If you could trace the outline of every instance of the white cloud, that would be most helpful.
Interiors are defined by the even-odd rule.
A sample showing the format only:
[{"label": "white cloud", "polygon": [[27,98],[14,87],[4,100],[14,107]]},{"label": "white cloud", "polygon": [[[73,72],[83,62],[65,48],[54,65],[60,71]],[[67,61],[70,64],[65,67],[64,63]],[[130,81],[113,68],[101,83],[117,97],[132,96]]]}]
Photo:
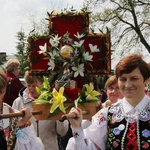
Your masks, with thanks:
[{"label": "white cloud", "polygon": [[47,16],[47,11],[50,12],[53,10],[56,10],[54,11],[58,12],[62,9],[66,8],[70,8],[72,5],[76,10],[80,10],[82,7],[83,0],[0,0],[0,7],[1,5],[0,14],[0,42],[1,40],[0,47],[0,52],[7,52],[7,55],[14,54],[16,53],[16,44],[17,40],[16,35],[21,29],[21,28],[28,34],[32,27],[30,20],[35,19],[35,21],[46,18]]}]

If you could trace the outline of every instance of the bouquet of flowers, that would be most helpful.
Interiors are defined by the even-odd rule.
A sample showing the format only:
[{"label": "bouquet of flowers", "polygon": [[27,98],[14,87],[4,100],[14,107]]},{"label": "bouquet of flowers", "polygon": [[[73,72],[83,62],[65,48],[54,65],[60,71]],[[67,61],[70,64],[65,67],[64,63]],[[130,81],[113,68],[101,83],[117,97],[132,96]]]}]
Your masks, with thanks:
[{"label": "bouquet of flowers", "polygon": [[[100,52],[96,45],[89,44],[90,51],[86,51],[84,46],[84,42],[83,37],[86,35],[84,34],[80,34],[77,32],[78,33],[74,35],[74,40],[69,37],[69,33],[67,31],[67,33],[62,36],[63,37],[58,37],[58,35],[52,36],[51,37],[49,41],[50,46],[48,46],[46,42],[43,47],[43,45],[41,45],[39,46],[40,52],[39,50],[39,54],[42,54],[46,57],[44,58],[49,60],[48,65],[48,70],[49,70],[51,74],[51,78],[56,77],[57,75],[57,79],[60,80],[65,80],[78,77],[79,76],[84,77],[87,72],[93,70],[92,62],[93,60],[93,56],[92,54],[96,52]],[[69,76],[63,79],[64,75],[64,74],[68,73],[69,71]],[[85,69],[85,66],[91,67],[89,69]]]},{"label": "bouquet of flowers", "polygon": [[[68,99],[68,95],[65,88],[64,87],[58,88],[60,89],[51,88],[48,80],[44,75],[44,79],[43,86],[40,88],[36,87],[37,92],[41,95],[35,100],[34,99],[34,103],[47,104],[51,104],[50,112],[51,114],[55,113],[60,112],[66,113],[66,109],[67,110],[74,106],[77,107],[79,102],[80,103],[83,105],[85,104],[83,103],[100,102],[99,95],[101,94],[98,91],[94,90],[94,87],[92,83],[88,84],[84,84],[82,89],[76,93],[77,98],[74,100],[72,100],[72,97],[69,97]],[[69,99],[70,105],[66,107],[65,108],[64,103],[68,101]]]}]

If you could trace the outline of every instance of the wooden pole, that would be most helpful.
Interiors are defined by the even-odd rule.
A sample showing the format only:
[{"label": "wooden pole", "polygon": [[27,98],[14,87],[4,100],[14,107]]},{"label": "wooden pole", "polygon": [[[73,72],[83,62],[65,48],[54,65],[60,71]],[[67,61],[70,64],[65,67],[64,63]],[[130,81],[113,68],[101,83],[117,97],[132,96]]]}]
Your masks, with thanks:
[{"label": "wooden pole", "polygon": [[[16,112],[16,113],[2,114],[0,115],[0,119],[4,119],[18,117],[24,117],[25,114],[22,112]],[[62,121],[75,118],[78,117],[76,115],[64,114],[66,115],[62,115],[61,118]],[[32,115],[42,115],[42,111],[32,111]],[[83,113],[81,114],[86,115],[90,113],[90,110],[86,110],[81,112]]]},{"label": "wooden pole", "polygon": [[[4,119],[18,117],[23,117],[26,115],[22,112],[16,112],[16,113],[2,114],[0,115],[0,119]],[[32,115],[41,115],[42,113],[42,111],[34,111],[33,110]]]},{"label": "wooden pole", "polygon": [[[62,121],[75,118],[78,116],[74,115],[66,114],[67,115],[62,115],[61,119]],[[81,112],[83,113],[81,114],[85,115],[90,113],[90,110],[86,110]]]}]

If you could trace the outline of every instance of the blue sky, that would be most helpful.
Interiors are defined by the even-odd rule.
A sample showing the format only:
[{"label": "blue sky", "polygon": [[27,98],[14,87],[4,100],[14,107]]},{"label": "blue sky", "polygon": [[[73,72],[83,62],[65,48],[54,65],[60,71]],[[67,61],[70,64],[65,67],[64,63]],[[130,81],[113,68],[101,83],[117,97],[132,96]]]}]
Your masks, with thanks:
[{"label": "blue sky", "polygon": [[22,29],[27,35],[31,30],[31,18],[33,17],[35,21],[38,21],[39,20],[47,17],[47,11],[50,12],[53,10],[55,10],[55,12],[59,12],[61,9],[66,8],[70,8],[72,5],[76,10],[80,10],[82,8],[83,0],[0,0],[0,7],[1,5],[0,14],[0,52],[7,52],[7,55],[11,55],[16,53],[16,49],[17,41],[16,34]]}]

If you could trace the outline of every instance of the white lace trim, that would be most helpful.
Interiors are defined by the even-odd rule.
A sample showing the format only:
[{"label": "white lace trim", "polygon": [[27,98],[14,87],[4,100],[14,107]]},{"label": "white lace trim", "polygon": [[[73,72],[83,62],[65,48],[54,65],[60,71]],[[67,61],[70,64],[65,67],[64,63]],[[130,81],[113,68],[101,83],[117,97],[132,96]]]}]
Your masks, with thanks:
[{"label": "white lace trim", "polygon": [[40,145],[40,141],[38,137],[36,137],[34,133],[30,127],[25,127],[27,128],[20,129],[18,130],[17,135],[17,142],[16,140],[17,144],[16,142],[17,146],[17,150],[43,150],[43,148],[41,144]]}]

